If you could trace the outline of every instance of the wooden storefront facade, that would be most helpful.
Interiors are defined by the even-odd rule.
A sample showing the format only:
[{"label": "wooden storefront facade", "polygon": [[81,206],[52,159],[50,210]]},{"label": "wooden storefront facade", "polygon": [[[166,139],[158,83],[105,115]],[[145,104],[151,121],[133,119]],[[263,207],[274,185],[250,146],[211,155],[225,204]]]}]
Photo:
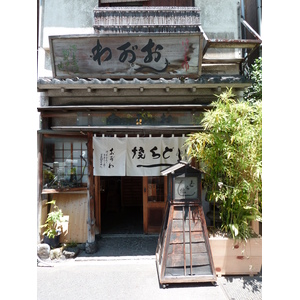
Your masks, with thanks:
[{"label": "wooden storefront facade", "polygon": [[[166,177],[147,176],[137,177],[119,176],[121,177],[94,176],[93,165],[93,137],[125,138],[126,136],[138,139],[143,138],[150,138],[162,136],[168,138],[185,136],[190,133],[201,130],[198,124],[192,125],[109,125],[105,126],[81,125],[74,126],[71,119],[76,119],[85,114],[92,118],[94,113],[97,117],[104,110],[108,118],[113,115],[117,116],[119,111],[125,108],[132,113],[149,112],[159,113],[162,118],[167,105],[166,116],[177,116],[196,115],[199,121],[202,111],[209,108],[209,101],[213,100],[221,85],[221,92],[230,84],[236,93],[243,90],[249,83],[221,83],[197,84],[174,84],[174,90],[170,81],[164,84],[160,83],[149,91],[147,85],[142,86],[142,81],[129,89],[122,88],[123,82],[117,88],[121,96],[113,96],[114,100],[120,103],[137,98],[136,94],[140,95],[137,101],[145,103],[142,109],[139,104],[98,105],[90,104],[101,97],[97,96],[91,97],[89,93],[114,93],[114,86],[110,86],[110,91],[104,90],[89,92],[90,84],[83,84],[80,89],[76,88],[71,89],[73,84],[64,80],[57,81],[51,80],[51,84],[40,81],[39,88],[45,97],[49,97],[48,101],[54,103],[57,97],[59,102],[82,101],[81,105],[76,105],[76,109],[69,105],[49,105],[38,108],[44,128],[38,131],[40,150],[39,148],[40,165],[39,173],[40,183],[40,197],[45,200],[56,199],[58,206],[62,208],[65,215],[69,216],[68,233],[66,240],[84,243],[87,239],[93,242],[97,233],[101,233],[101,216],[105,212],[117,212],[121,209],[133,207],[139,207],[142,212],[144,233],[159,233],[167,198]],[[74,185],[70,179],[72,166],[61,175],[67,177],[66,182],[56,183],[52,186],[45,182],[45,174],[50,156],[55,161],[61,161],[61,167],[75,162],[77,169],[77,179],[83,175],[82,180]],[[81,174],[86,161],[85,174]],[[198,104],[190,104],[197,98]],[[80,156],[85,153],[84,161]],[[173,104],[180,99],[181,103]],[[145,104],[150,102],[159,104]],[[45,150],[50,147],[51,152]]]},{"label": "wooden storefront facade", "polygon": [[[55,199],[57,204],[68,218],[64,241],[94,244],[96,235],[117,221],[107,222],[104,229],[104,218],[109,218],[114,212],[118,217],[123,210],[131,210],[137,212],[133,217],[142,220],[142,233],[147,234],[160,232],[167,199],[167,190],[166,177],[149,174],[120,173],[119,175],[98,175],[95,171],[95,138],[125,139],[129,138],[137,140],[159,138],[177,139],[182,138],[193,132],[201,130],[200,122],[203,112],[208,109],[218,94],[230,87],[236,95],[241,97],[243,92],[251,83],[238,73],[241,59],[218,60],[204,58],[209,46],[217,48],[248,48],[253,49],[259,45],[260,39],[254,39],[245,44],[238,41],[222,41],[218,44],[208,40],[200,25],[200,11],[196,8],[164,7],[164,18],[159,19],[159,14],[154,9],[142,9],[114,10],[124,17],[134,17],[135,25],[131,27],[131,32],[124,32],[128,26],[116,23],[117,18],[109,7],[95,8],[94,13],[95,22],[93,35],[53,36],[49,38],[52,63],[53,78],[39,78],[37,85],[42,104],[38,108],[41,118],[41,126],[38,132],[38,199],[41,224],[44,220],[49,208],[44,204],[51,199]],[[208,64],[216,64],[219,71],[221,63],[225,63],[225,72],[212,74],[205,72],[204,62]],[[226,74],[226,64],[235,65],[237,72],[233,74]],[[147,14],[153,24],[141,24]],[[173,24],[177,14],[181,14],[181,23]],[[152,157],[163,155],[151,148]],[[165,32],[157,32],[158,25],[165,27]],[[134,157],[128,148],[126,157]],[[109,160],[109,148],[103,158]],[[114,27],[111,22],[106,23],[109,18],[114,18]],[[159,24],[158,19],[165,23]],[[103,15],[108,17],[101,19]]]}]

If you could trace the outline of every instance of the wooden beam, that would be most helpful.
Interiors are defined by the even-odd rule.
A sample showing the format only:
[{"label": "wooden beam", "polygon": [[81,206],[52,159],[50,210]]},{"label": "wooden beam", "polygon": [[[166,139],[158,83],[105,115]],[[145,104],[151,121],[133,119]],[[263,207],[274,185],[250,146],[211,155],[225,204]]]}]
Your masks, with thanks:
[{"label": "wooden beam", "polygon": [[[147,110],[156,110],[160,111],[165,110],[177,111],[190,110],[194,109],[195,110],[200,110],[209,109],[213,107],[211,105],[203,104],[182,104],[178,105],[170,104],[171,105],[162,104],[140,105],[142,104],[134,105],[81,105],[59,106],[45,106],[37,108],[38,112],[57,112],[62,113],[72,111],[89,112],[94,111],[98,112],[99,111],[107,111],[116,110],[121,111],[123,110],[138,111],[142,109]],[[193,88],[192,92],[196,92],[196,88]]]}]

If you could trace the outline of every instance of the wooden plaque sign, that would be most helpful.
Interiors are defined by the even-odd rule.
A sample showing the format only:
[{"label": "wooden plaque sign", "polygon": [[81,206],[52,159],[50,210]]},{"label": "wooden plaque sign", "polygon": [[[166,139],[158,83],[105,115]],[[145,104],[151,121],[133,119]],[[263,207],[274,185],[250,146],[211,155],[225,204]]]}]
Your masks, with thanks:
[{"label": "wooden plaque sign", "polygon": [[72,78],[76,77],[91,78],[167,78],[181,76],[186,76],[191,78],[200,76],[202,51],[202,32],[197,33],[181,34],[158,34],[102,35],[78,35],[50,36],[49,38],[52,63],[53,77],[58,78]]}]

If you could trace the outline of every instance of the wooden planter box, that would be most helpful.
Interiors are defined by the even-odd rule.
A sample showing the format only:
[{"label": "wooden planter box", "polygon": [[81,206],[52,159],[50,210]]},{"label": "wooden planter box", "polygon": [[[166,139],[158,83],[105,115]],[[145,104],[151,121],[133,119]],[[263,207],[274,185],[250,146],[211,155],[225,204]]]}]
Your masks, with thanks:
[{"label": "wooden planter box", "polygon": [[226,275],[255,275],[261,271],[262,261],[262,238],[257,238],[249,239],[246,244],[245,242],[235,243],[233,239],[222,237],[210,237],[209,240],[213,259],[216,273],[217,276]]}]

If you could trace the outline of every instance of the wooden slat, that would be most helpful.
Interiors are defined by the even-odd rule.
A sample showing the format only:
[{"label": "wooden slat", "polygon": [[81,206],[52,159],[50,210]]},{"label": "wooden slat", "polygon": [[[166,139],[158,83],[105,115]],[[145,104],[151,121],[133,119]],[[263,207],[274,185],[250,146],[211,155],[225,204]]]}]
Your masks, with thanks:
[{"label": "wooden slat", "polygon": [[[192,246],[192,253],[196,253],[207,252],[206,247],[204,242],[200,242],[198,243],[192,243],[191,248]],[[173,253],[182,253],[183,255],[183,244],[170,244],[168,248],[168,254]],[[185,244],[185,251],[186,253],[190,253],[190,244]]]},{"label": "wooden slat", "polygon": [[[187,255],[185,256],[186,260],[184,260],[184,257],[180,254],[170,254],[172,255],[168,255],[166,266],[167,267],[183,267],[186,263],[186,267],[191,266],[191,259],[190,255]],[[209,258],[207,253],[198,253],[194,255],[192,255],[192,261],[195,266],[205,265],[209,264]]]},{"label": "wooden slat", "polygon": [[[182,231],[182,220],[178,219],[174,219],[172,225],[172,230],[173,232]],[[191,231],[202,231],[202,226],[200,220],[195,221],[195,222],[191,220],[191,225],[190,223],[191,229]],[[185,229],[185,231],[189,231],[189,219],[188,219],[184,221]]]},{"label": "wooden slat", "polygon": [[[206,281],[204,279],[209,275],[207,274],[211,275],[212,273],[210,265],[204,265],[200,266],[194,266],[193,269],[193,274],[190,275],[201,275],[205,276],[202,280],[202,281]],[[184,276],[183,271],[183,269],[179,267],[175,268],[166,268],[165,276],[167,277],[176,276]],[[192,277],[190,278],[186,278],[187,283],[188,282],[199,281],[199,277],[194,279]],[[178,279],[178,282],[182,282],[186,281],[182,278],[175,278],[171,280],[175,283]],[[210,281],[211,281],[211,279],[207,280]],[[207,277],[210,278],[212,277]]]},{"label": "wooden slat", "polygon": [[143,131],[155,132],[159,132],[161,133],[167,131],[175,132],[179,132],[198,131],[203,129],[203,126],[199,125],[174,125],[166,126],[168,125],[162,126],[151,126],[143,125],[139,126],[133,125],[135,126],[52,126],[51,129],[54,130],[59,130],[74,131],[78,132],[83,131],[88,131],[93,132],[97,131],[104,132],[108,131],[117,132],[123,132],[128,133],[133,131],[135,132],[140,131],[145,132]]},{"label": "wooden slat", "polygon": [[53,197],[54,200],[56,200],[56,204],[62,211],[64,215],[69,216],[68,233],[60,238],[60,243],[66,242],[70,242],[85,243],[87,240],[87,232],[88,234],[87,225],[87,207],[88,205],[87,192],[79,194],[69,193],[65,193],[55,194]]},{"label": "wooden slat", "polygon": [[73,106],[75,105],[57,106],[48,106],[38,107],[37,110],[39,112],[59,112],[63,113],[69,111],[84,111],[88,112],[92,111],[96,111],[127,110],[134,110],[138,111],[142,109],[153,110],[158,110],[160,111],[165,109],[168,110],[177,110],[181,111],[185,109],[187,110],[196,109],[204,109],[211,108],[211,105],[201,104],[196,104],[192,105],[186,104],[177,105],[173,104],[167,105],[163,104],[157,105],[151,104],[153,105],[79,105]]},{"label": "wooden slat", "polygon": [[221,64],[231,64],[240,63],[244,61],[244,58],[225,59],[207,58],[203,58],[202,63],[205,64],[212,64],[216,63]]},{"label": "wooden slat", "polygon": [[[189,243],[190,239],[189,236],[189,232],[185,232],[184,236],[182,233],[183,232],[172,232],[170,238],[170,244],[175,243],[173,244],[179,243],[183,243],[183,236],[185,240],[185,242]],[[202,232],[192,232],[192,242],[203,242],[204,240],[204,236]]]},{"label": "wooden slat", "polygon": [[208,40],[208,48],[253,48],[262,43],[261,42],[260,40],[248,40],[244,39],[246,40]]},{"label": "wooden slat", "polygon": [[183,213],[180,207],[176,207],[174,208],[174,212],[172,218],[173,220],[177,220],[176,219],[182,220],[183,216]]}]

